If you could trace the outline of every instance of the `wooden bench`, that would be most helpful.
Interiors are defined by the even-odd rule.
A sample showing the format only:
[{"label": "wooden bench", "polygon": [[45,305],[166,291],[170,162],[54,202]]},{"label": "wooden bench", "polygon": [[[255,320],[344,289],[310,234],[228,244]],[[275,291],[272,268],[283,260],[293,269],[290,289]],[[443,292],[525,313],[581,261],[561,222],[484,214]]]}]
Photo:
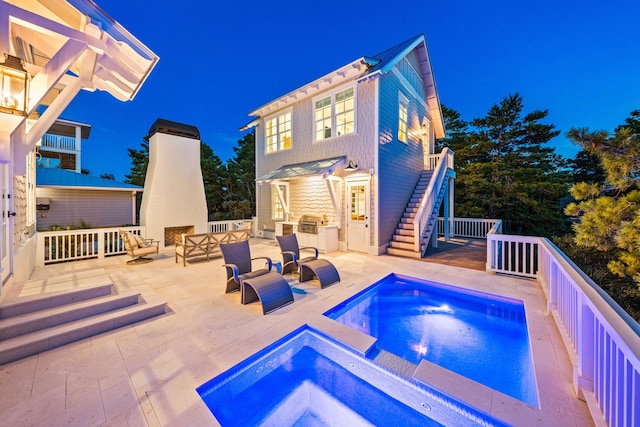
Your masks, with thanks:
[{"label": "wooden bench", "polygon": [[183,261],[183,266],[186,266],[187,259],[206,257],[208,262],[211,256],[216,256],[221,255],[219,244],[235,242],[249,239],[251,230],[249,229],[221,232],[196,234],[186,234],[176,237],[175,248],[175,262],[177,263],[180,256]]}]

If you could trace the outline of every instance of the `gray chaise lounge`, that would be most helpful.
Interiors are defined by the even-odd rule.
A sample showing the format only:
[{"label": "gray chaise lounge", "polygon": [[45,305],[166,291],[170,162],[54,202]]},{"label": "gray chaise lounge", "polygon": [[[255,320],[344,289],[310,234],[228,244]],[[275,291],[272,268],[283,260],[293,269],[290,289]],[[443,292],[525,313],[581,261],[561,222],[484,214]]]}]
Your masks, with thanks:
[{"label": "gray chaise lounge", "polygon": [[[327,260],[322,259],[318,259],[318,248],[308,247],[299,248],[296,234],[290,234],[276,237],[281,249],[283,257],[283,274],[291,272],[299,271],[300,277],[300,282],[311,280],[316,276],[319,281],[322,289],[340,281],[340,277],[338,272],[333,264]],[[300,258],[300,250],[311,250],[315,251],[314,256]]]},{"label": "gray chaise lounge", "polygon": [[[293,294],[287,281],[280,275],[270,271],[273,263],[269,257],[261,257],[251,258],[250,250],[248,241],[242,241],[219,245],[225,261],[224,266],[227,272],[227,284],[226,293],[241,290],[241,304],[247,304],[257,300],[261,302],[264,315],[294,301]],[[265,259],[267,268],[252,271],[252,260]]]}]

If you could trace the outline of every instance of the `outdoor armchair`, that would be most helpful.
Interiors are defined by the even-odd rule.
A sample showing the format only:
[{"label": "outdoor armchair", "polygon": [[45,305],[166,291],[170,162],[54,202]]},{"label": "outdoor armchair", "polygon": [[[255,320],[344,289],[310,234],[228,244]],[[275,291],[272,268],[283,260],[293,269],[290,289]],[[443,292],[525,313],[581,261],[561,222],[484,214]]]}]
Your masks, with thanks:
[{"label": "outdoor armchair", "polygon": [[151,239],[145,239],[129,231],[120,229],[119,232],[127,253],[132,259],[126,262],[129,264],[134,264],[152,262],[152,258],[145,258],[145,256],[159,253],[159,241]]},{"label": "outdoor armchair", "polygon": [[[285,274],[299,271],[299,265],[303,263],[315,260],[318,258],[318,249],[314,247],[299,247],[297,237],[295,234],[287,234],[289,235],[276,236],[276,238],[280,247],[283,258],[283,263],[282,274]],[[313,251],[314,255],[301,258],[300,253],[301,250],[308,250]]]}]

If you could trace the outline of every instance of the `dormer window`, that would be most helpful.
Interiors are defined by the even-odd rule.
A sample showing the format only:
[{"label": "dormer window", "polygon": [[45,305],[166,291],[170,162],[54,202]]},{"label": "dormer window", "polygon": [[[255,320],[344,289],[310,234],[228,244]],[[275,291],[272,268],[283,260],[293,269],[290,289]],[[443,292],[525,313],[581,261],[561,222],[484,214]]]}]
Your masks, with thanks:
[{"label": "dormer window", "polygon": [[350,87],[319,98],[314,99],[314,108],[315,140],[318,141],[355,132],[355,87]]},{"label": "dormer window", "polygon": [[291,148],[291,127],[292,123],[291,116],[292,116],[291,111],[289,111],[270,118],[265,121],[266,153],[271,153]]}]

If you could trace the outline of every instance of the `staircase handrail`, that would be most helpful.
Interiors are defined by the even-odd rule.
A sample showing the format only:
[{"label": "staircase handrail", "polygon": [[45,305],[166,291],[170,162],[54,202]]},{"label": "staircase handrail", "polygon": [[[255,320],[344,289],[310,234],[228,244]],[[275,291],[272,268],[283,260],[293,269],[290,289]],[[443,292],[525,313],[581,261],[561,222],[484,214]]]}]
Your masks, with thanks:
[{"label": "staircase handrail", "polygon": [[438,162],[428,186],[423,196],[413,221],[414,229],[414,251],[421,252],[420,246],[425,225],[433,210],[436,203],[436,197],[439,191],[433,191],[436,189],[440,189],[448,174],[449,169],[453,169],[453,160],[454,152],[446,146],[440,154],[440,159]]}]

